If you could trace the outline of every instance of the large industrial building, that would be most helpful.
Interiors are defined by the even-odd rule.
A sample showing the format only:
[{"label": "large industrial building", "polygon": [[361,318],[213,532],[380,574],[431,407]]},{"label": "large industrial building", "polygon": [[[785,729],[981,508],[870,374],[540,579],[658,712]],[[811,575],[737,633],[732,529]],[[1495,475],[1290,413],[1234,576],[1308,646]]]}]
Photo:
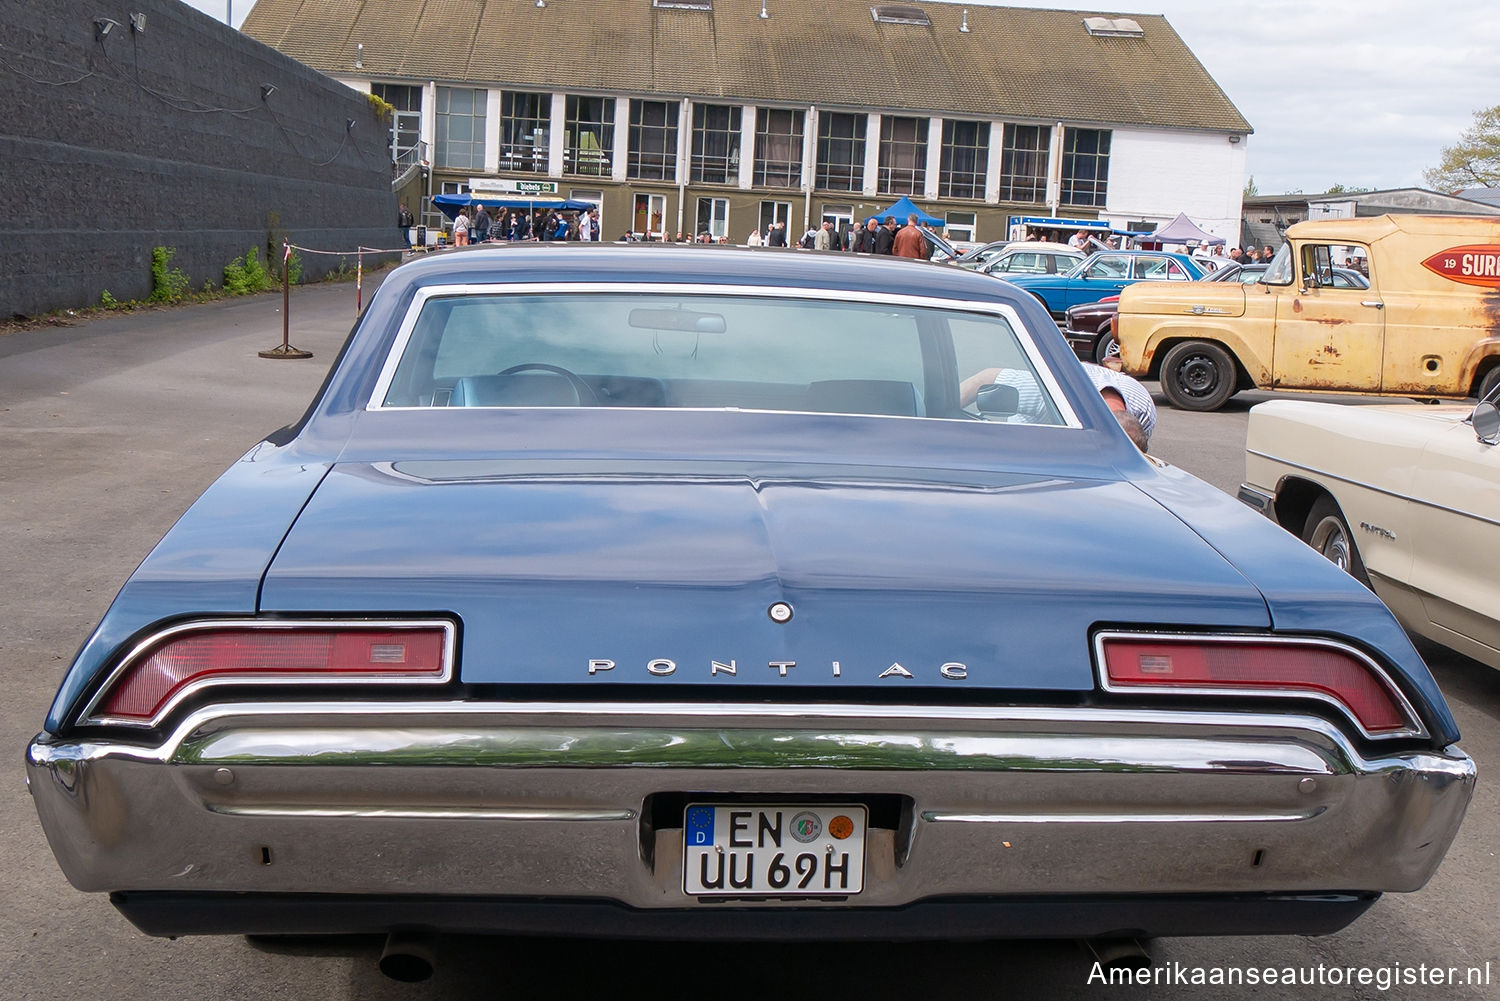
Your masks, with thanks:
[{"label": "large industrial building", "polygon": [[1239,235],[1249,124],[1163,17],[943,4],[872,4],[863,0],[258,0],[242,27],[247,34],[392,106],[392,160],[421,181],[418,193],[572,198],[599,203],[606,237],[705,232],[742,243],[750,231],[783,220],[794,235],[826,218],[845,226],[906,195],[945,222],[950,239],[986,241],[1011,237],[1024,225],[1060,234],[1080,226],[1145,231],[1182,213],[1233,244]]}]

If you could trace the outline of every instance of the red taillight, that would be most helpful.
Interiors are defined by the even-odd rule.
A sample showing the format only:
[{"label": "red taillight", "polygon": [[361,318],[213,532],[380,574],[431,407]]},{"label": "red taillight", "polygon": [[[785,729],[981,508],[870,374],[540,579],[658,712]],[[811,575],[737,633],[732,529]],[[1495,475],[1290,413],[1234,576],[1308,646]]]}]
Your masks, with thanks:
[{"label": "red taillight", "polygon": [[284,681],[439,681],[447,675],[447,628],[428,625],[407,628],[346,626],[299,627],[295,626],[251,627],[227,625],[182,630],[143,650],[126,665],[93,715],[116,719],[145,722],[154,718],[187,687],[209,679],[219,683]]},{"label": "red taillight", "polygon": [[1341,706],[1370,735],[1420,732],[1420,725],[1405,700],[1371,663],[1345,647],[1308,641],[1237,640],[1200,637],[1170,638],[1105,636],[1099,641],[1108,689],[1119,691],[1159,691],[1319,697]]}]

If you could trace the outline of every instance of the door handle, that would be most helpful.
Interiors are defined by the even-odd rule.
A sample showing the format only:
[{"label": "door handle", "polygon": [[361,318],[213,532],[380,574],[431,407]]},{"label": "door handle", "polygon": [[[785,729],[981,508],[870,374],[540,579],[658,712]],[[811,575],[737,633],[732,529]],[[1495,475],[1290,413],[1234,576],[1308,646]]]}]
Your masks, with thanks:
[{"label": "door handle", "polygon": [[1362,306],[1378,309],[1383,309],[1383,301],[1375,300],[1366,300],[1361,302]]}]

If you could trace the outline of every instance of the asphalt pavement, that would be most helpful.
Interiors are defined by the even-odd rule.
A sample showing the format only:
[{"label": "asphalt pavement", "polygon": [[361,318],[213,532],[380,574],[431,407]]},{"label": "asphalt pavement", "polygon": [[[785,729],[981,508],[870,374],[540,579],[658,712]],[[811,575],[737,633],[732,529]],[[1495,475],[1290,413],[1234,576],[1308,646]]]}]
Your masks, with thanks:
[{"label": "asphalt pavement", "polygon": [[[1101,997],[1113,992],[1148,998],[1492,998],[1500,996],[1500,865],[1494,842],[1500,806],[1490,775],[1500,764],[1500,673],[1435,647],[1423,646],[1464,730],[1463,747],[1479,762],[1481,780],[1464,828],[1434,880],[1420,893],[1389,896],[1347,930],[1334,936],[1171,939],[1157,945],[1158,968],[1175,976],[1239,968],[1293,970],[1322,982],[1256,988],[1185,984],[1123,989],[1090,981],[1091,959],[1072,943],[790,945],[452,938],[441,944],[437,977],[421,986],[388,982],[375,969],[381,942],[370,937],[259,942],[238,938],[151,939],[135,931],[101,896],[73,891],[51,858],[23,783],[22,754],[74,652],[139,559],[213,478],[265,434],[301,415],[356,317],[353,285],[316,285],[293,291],[291,342],[314,353],[312,360],[266,360],[257,353],[281,342],[281,297],[268,295],[155,311],[90,318],[74,326],[0,334],[0,567],[5,585],[0,604],[0,747],[11,755],[10,781],[0,785],[0,1001],[94,997],[182,1001],[207,999],[562,998],[696,992],[723,999],[830,992],[849,999],[930,996],[1049,998]],[[1266,394],[1251,393],[1214,415],[1162,409],[1152,451],[1232,493],[1242,477],[1245,413]],[[1488,986],[1404,985],[1380,991],[1380,978],[1419,965],[1489,969]]]}]

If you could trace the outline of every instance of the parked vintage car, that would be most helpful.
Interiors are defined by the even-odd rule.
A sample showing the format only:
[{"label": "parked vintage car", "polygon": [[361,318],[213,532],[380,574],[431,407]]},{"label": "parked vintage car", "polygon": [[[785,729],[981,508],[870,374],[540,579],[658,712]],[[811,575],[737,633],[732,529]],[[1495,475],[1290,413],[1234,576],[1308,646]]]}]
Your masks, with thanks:
[{"label": "parked vintage car", "polygon": [[[1213,273],[1206,280],[1216,282],[1236,282],[1246,285],[1258,284],[1270,264],[1249,264],[1231,263]],[[1334,267],[1327,272],[1329,287],[1348,289],[1369,289],[1369,279],[1358,271],[1350,268]]]},{"label": "parked vintage car", "polygon": [[1304,401],[1271,401],[1251,408],[1246,449],[1246,480],[1239,495],[1378,593],[1407,629],[1500,669],[1500,581],[1496,575],[1496,554],[1500,552],[1500,421],[1498,388],[1477,407],[1393,405],[1352,407]]},{"label": "parked vintage car", "polygon": [[[1159,378],[1165,398],[1177,408],[1200,411],[1218,410],[1238,391],[1254,388],[1314,392],[1346,392],[1431,399],[1478,397],[1500,384],[1500,312],[1494,303],[1500,291],[1500,218],[1475,216],[1385,215],[1380,217],[1304,221],[1286,229],[1286,240],[1257,284],[1240,287],[1229,285],[1136,286],[1122,294],[1116,328],[1124,370],[1139,378]],[[1365,284],[1342,285],[1339,269],[1358,274]]]},{"label": "parked vintage car", "polygon": [[1118,343],[1113,333],[1113,327],[1118,308],[1119,295],[1112,295],[1093,303],[1085,303],[1071,307],[1067,310],[1062,332],[1069,345],[1080,360],[1102,364],[1110,357],[1117,357],[1119,352]]},{"label": "parked vintage car", "polygon": [[1014,244],[976,270],[1005,279],[1020,275],[1068,274],[1088,256],[1076,249],[1063,245],[1034,241],[1025,243]]},{"label": "parked vintage car", "polygon": [[[1114,294],[1098,301],[1069,307],[1065,316],[1063,334],[1080,360],[1103,364],[1105,359],[1120,356],[1119,342],[1114,332],[1121,297]],[[1256,284],[1269,265],[1230,262],[1220,267],[1202,280],[1210,282],[1237,282],[1241,284]],[[1360,272],[1344,268],[1333,268],[1331,274],[1330,287],[1354,289],[1368,287],[1368,281]]]},{"label": "parked vintage car", "polygon": [[[1143,455],[1131,444],[1046,314],[1028,294],[981,275],[917,261],[720,248],[542,244],[478,248],[405,264],[382,282],[303,420],[259,442],[197,501],[138,567],[76,657],[27,756],[29,786],[57,862],[78,889],[98,892],[153,935],[392,930],[391,955],[417,965],[406,931],[552,932],[707,938],[1115,936],[1330,932],[1352,921],[1384,891],[1417,891],[1437,868],[1464,815],[1475,773],[1434,679],[1383,604],[1348,576],[1225,493]],[[1000,374],[967,405],[964,384],[993,367]]]},{"label": "parked vintage car", "polygon": [[1003,240],[986,243],[966,249],[953,244],[961,253],[951,262],[961,267],[973,270],[980,268],[1013,244],[1015,241]]},{"label": "parked vintage car", "polygon": [[1117,294],[1125,287],[1143,281],[1189,282],[1202,280],[1204,273],[1188,255],[1155,251],[1110,251],[1095,253],[1065,275],[1008,275],[1007,280],[1030,293],[1043,303],[1055,319],[1063,319],[1069,307]]}]

